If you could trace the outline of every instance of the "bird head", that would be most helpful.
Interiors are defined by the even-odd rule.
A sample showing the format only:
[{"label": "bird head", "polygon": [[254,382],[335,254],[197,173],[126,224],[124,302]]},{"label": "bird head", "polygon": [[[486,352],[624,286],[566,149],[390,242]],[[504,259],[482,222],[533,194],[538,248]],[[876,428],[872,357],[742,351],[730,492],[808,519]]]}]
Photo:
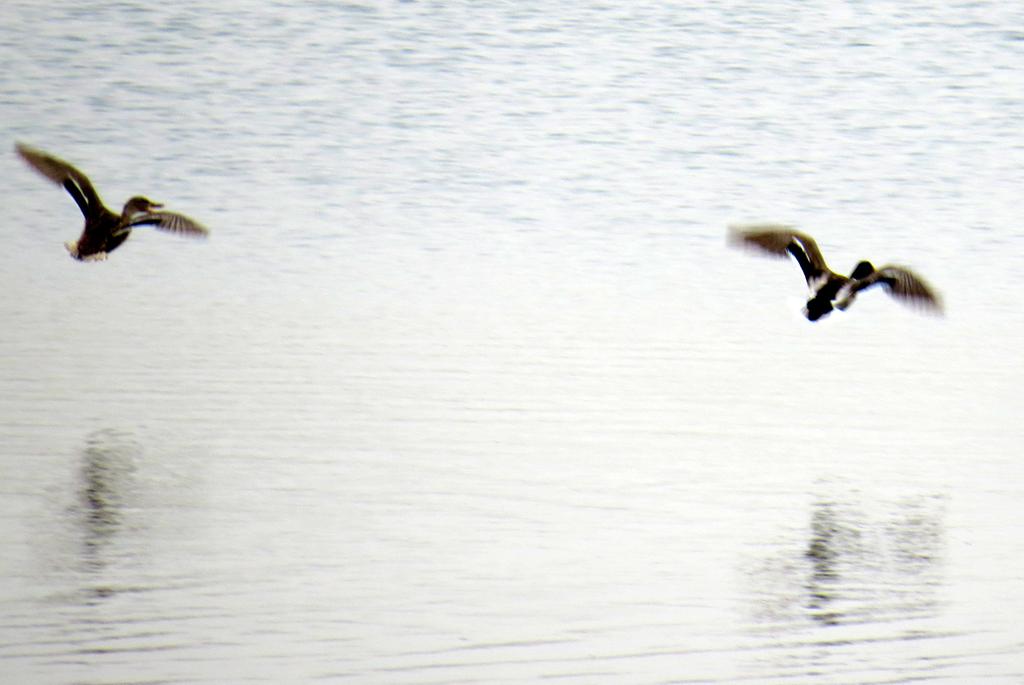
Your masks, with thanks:
[{"label": "bird head", "polygon": [[863,279],[875,272],[875,269],[871,263],[867,261],[860,261],[855,267],[851,273],[850,278],[854,280],[858,280]]},{"label": "bird head", "polygon": [[154,202],[143,196],[134,196],[126,202],[123,209],[122,216],[127,217],[131,217],[140,213],[147,213],[154,209],[158,209],[164,205]]}]

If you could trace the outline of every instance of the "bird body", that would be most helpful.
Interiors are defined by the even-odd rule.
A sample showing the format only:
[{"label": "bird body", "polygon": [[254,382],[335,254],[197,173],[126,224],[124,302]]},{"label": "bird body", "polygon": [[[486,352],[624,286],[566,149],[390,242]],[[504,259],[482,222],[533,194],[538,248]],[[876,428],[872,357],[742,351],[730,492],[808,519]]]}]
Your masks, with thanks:
[{"label": "bird body", "polygon": [[142,196],[134,196],[126,202],[120,215],[106,208],[88,178],[72,165],[51,155],[18,142],[16,150],[23,160],[39,173],[67,191],[79,206],[85,221],[82,233],[77,241],[69,241],[64,244],[73,258],[83,261],[94,261],[103,259],[126,240],[135,226],[151,225],[161,230],[199,237],[208,235],[207,229],[195,221],[181,214],[158,210],[163,206]]},{"label": "bird body", "polygon": [[805,317],[814,322],[836,309],[845,310],[852,304],[859,292],[881,284],[891,296],[923,308],[941,311],[941,301],[934,291],[920,276],[903,266],[887,265],[877,269],[868,261],[859,262],[848,277],[830,270],[814,239],[787,226],[766,224],[730,228],[730,241],[737,245],[754,248],[766,254],[783,257],[791,255],[801,268],[811,293],[804,309]]}]

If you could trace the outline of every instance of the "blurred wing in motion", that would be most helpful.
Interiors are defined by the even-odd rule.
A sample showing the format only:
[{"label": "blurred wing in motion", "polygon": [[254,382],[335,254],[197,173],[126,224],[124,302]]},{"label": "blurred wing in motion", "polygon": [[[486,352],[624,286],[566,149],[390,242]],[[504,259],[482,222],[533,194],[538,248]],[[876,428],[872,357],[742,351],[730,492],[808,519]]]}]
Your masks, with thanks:
[{"label": "blurred wing in motion", "polygon": [[738,246],[755,248],[765,254],[782,257],[790,254],[796,259],[808,283],[830,270],[815,240],[806,234],[793,230],[791,226],[771,224],[760,224],[743,226],[730,226],[729,242]]},{"label": "blurred wing in motion", "polygon": [[907,268],[893,265],[887,265],[877,270],[865,278],[855,282],[852,292],[857,292],[879,284],[884,286],[889,294],[896,298],[920,307],[937,311],[942,311],[941,299],[930,285],[919,276]]},{"label": "blurred wing in motion", "polygon": [[89,217],[102,209],[102,204],[94,188],[88,178],[72,165],[60,159],[22,143],[16,143],[16,150],[21,158],[40,174],[54,183],[63,187],[71,194],[80,208],[84,216]]},{"label": "blurred wing in motion", "polygon": [[209,231],[199,223],[184,215],[172,212],[159,211],[144,214],[132,220],[129,225],[131,227],[143,225],[151,225],[159,230],[196,237],[205,237],[209,235]]}]

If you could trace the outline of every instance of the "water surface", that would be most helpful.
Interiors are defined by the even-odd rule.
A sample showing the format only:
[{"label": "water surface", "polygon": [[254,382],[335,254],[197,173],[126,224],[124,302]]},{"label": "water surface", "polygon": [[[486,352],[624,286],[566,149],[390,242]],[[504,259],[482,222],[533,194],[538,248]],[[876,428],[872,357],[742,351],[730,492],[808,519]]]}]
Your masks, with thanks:
[{"label": "water surface", "polygon": [[[0,348],[0,672],[18,683],[406,682],[724,682],[799,683],[1019,682],[1024,675],[1019,584],[1024,541],[1015,525],[1021,497],[1020,432],[1021,78],[1024,12],[1014,3],[726,6],[479,3],[146,5],[13,2],[0,11],[0,106],[9,139],[38,145],[81,166],[111,206],[141,192],[210,226],[207,243],[139,231],[104,264],[73,263],[61,247],[81,226],[75,203],[9,154],[0,157],[8,192]],[[726,248],[726,224],[762,220],[794,222],[816,236],[837,271],[865,258],[913,265],[944,293],[946,317],[926,317],[873,292],[817,325],[801,319],[803,288],[797,266]]]}]

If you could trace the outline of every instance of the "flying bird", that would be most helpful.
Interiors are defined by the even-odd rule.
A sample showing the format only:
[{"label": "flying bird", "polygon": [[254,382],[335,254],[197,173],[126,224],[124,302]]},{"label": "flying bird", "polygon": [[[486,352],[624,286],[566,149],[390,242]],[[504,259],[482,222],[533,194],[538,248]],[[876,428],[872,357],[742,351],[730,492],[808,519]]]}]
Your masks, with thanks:
[{"label": "flying bird", "polygon": [[942,307],[940,298],[931,286],[913,271],[901,266],[887,265],[877,269],[869,261],[860,261],[848,277],[833,271],[828,267],[816,242],[809,236],[784,225],[766,225],[730,226],[730,242],[736,245],[753,248],[767,254],[782,257],[791,254],[800,267],[812,294],[802,312],[812,322],[830,314],[834,307],[843,310],[850,306],[858,293],[874,286],[881,285],[892,297],[924,309],[940,312]]},{"label": "flying bird", "polygon": [[66,190],[78,205],[85,219],[84,228],[78,240],[65,242],[65,246],[72,257],[81,261],[94,261],[106,259],[107,255],[122,244],[128,237],[134,227],[148,225],[164,231],[199,237],[208,236],[208,230],[197,222],[181,214],[159,210],[163,205],[142,196],[134,196],[126,202],[120,215],[107,208],[102,202],[90,181],[83,173],[67,162],[25,144],[17,143],[15,147],[21,158],[40,174]]}]

